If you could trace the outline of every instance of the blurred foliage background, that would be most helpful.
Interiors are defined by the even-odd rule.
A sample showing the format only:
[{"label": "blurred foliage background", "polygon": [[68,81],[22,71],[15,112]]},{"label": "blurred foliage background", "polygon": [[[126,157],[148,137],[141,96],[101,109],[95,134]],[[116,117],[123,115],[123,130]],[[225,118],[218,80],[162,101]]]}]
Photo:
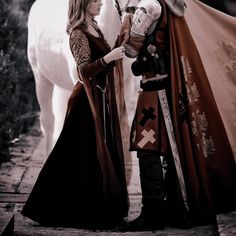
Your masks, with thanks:
[{"label": "blurred foliage background", "polygon": [[29,127],[33,124],[37,116],[39,110],[35,93],[35,88],[34,79],[27,58],[27,21],[29,9],[34,1],[32,0],[0,0],[0,164],[4,161],[9,159],[9,155],[12,144],[19,135],[28,131]]},{"label": "blurred foliage background", "polygon": [[[35,92],[35,83],[27,58],[27,21],[30,8],[34,1],[35,0],[0,0],[0,166],[3,161],[9,160],[12,145],[17,138],[23,133],[27,132],[37,118],[39,110]],[[201,1],[226,13],[236,16],[236,0],[201,0]]]},{"label": "blurred foliage background", "polygon": [[206,4],[216,9],[228,14],[232,16],[236,16],[236,0],[199,0]]}]

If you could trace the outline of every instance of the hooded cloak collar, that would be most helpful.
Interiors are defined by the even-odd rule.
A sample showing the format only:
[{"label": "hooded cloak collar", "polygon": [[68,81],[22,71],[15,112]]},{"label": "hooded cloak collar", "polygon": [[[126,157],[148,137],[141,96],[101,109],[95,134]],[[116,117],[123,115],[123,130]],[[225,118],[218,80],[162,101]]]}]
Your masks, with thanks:
[{"label": "hooded cloak collar", "polygon": [[168,7],[171,12],[175,15],[179,17],[183,16],[185,11],[185,4],[184,0],[164,0],[164,1]]}]

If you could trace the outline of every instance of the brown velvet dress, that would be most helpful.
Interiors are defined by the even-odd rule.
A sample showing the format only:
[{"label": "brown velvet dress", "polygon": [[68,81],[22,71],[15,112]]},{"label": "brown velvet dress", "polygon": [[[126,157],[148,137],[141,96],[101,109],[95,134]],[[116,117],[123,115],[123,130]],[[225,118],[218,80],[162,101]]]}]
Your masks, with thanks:
[{"label": "brown velvet dress", "polygon": [[78,82],[69,100],[67,114],[63,129],[56,144],[41,171],[34,187],[22,211],[22,214],[44,225],[83,228],[102,228],[113,227],[118,224],[128,213],[128,200],[124,169],[124,162],[120,134],[120,130],[115,100],[113,80],[113,65],[106,65],[100,60],[110,49],[100,31],[100,37],[95,37],[83,28],[76,28],[72,33],[70,37],[70,43],[71,49],[76,61],[80,78],[84,83]]}]

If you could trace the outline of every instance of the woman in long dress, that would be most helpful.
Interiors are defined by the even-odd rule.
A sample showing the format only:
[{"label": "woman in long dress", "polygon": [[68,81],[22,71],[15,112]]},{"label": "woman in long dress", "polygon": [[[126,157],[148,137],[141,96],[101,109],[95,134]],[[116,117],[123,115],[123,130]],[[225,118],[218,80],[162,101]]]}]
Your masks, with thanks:
[{"label": "woman in long dress", "polygon": [[114,61],[121,59],[125,53],[122,46],[111,50],[93,17],[100,14],[101,0],[69,0],[69,6],[67,31],[70,36],[70,46],[77,65],[79,79],[69,100],[66,118],[63,129],[56,144],[41,171],[30,195],[22,211],[23,215],[43,225],[83,228],[110,228],[118,225],[127,214],[129,206],[125,176],[123,152],[115,97],[113,72],[114,66]]}]

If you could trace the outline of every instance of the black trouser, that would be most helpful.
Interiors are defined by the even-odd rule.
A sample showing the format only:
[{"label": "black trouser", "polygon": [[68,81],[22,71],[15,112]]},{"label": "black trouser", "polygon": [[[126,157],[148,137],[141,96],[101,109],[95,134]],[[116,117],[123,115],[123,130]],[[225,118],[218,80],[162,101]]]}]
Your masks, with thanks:
[{"label": "black trouser", "polygon": [[165,191],[162,164],[160,156],[156,152],[146,151],[138,151],[137,155],[139,159],[140,176],[142,195],[142,214],[147,217],[154,218],[158,217],[159,218],[163,216],[164,206]]}]

